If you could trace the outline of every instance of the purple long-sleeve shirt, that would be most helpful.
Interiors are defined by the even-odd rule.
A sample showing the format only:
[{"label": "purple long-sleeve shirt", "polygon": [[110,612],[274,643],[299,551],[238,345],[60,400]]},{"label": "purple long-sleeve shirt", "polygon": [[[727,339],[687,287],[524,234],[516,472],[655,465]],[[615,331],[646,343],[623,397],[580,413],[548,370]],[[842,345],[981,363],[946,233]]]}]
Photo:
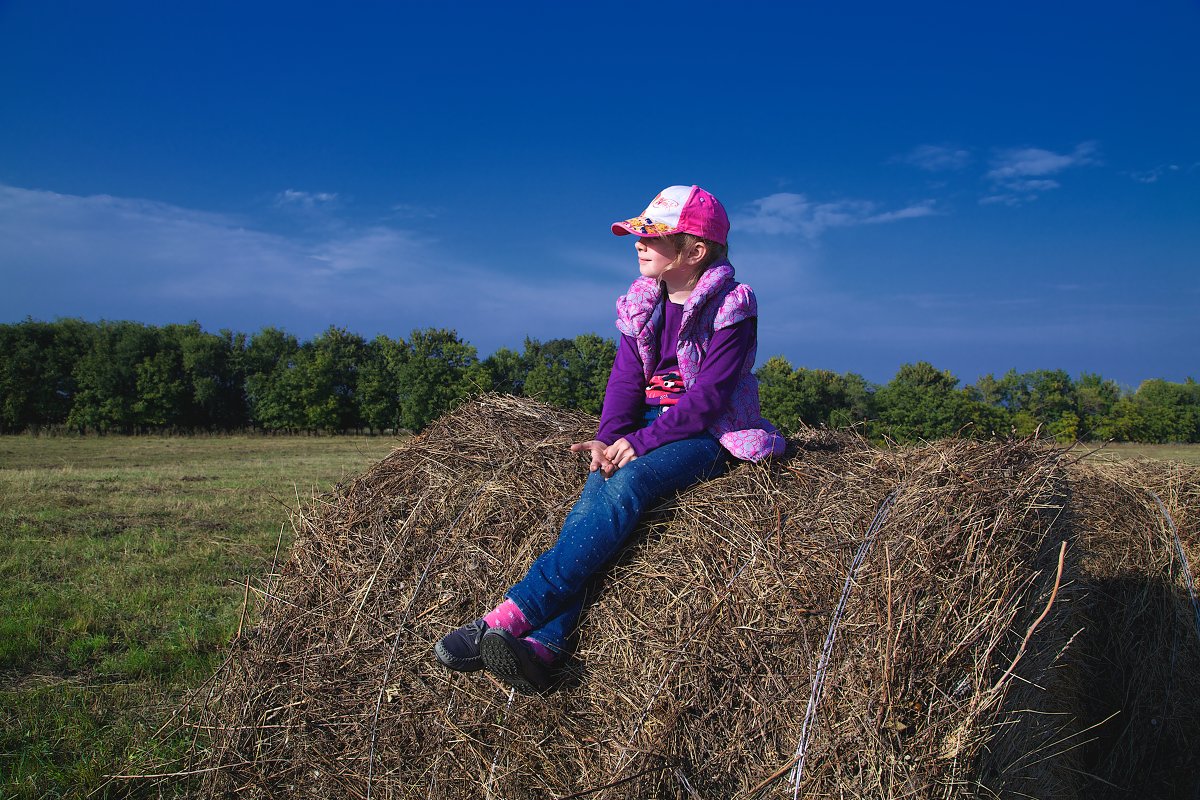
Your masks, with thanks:
[{"label": "purple long-sleeve shirt", "polygon": [[[597,439],[609,445],[624,436],[639,456],[662,445],[692,437],[706,430],[728,407],[746,357],[754,345],[756,336],[756,319],[751,318],[714,332],[695,381],[672,408],[645,427],[645,413],[650,408],[646,399],[646,378],[635,340],[622,334],[606,390]],[[677,357],[678,336],[684,305],[666,302],[659,337],[659,359],[652,374],[659,375],[679,371]]]}]

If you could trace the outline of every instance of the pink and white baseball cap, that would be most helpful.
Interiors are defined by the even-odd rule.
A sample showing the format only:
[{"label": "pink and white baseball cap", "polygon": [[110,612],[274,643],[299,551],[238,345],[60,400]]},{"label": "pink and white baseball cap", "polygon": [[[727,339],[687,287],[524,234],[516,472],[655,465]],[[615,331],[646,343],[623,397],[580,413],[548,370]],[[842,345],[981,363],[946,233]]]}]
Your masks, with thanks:
[{"label": "pink and white baseball cap", "polygon": [[698,186],[686,186],[679,185],[667,187],[659,193],[640,216],[613,223],[612,232],[618,236],[631,234],[643,237],[658,237],[681,233],[690,233],[721,244],[726,244],[730,224],[726,211],[716,197]]}]

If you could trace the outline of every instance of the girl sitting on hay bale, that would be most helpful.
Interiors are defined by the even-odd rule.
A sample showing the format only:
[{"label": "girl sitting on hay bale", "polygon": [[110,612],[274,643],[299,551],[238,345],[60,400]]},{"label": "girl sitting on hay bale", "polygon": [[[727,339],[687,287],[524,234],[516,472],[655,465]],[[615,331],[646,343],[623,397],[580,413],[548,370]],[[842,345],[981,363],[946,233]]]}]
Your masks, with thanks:
[{"label": "girl sitting on hay bale", "polygon": [[614,235],[633,234],[641,276],[617,302],[620,343],[606,391],[596,439],[571,445],[571,450],[589,458],[591,473],[554,546],[535,560],[525,577],[507,591],[504,601],[484,616],[452,632],[435,644],[435,656],[448,669],[467,672],[485,669],[525,694],[546,690],[580,613],[585,582],[624,544],[643,512],[670,494],[726,471],[730,457],[755,461],[784,452],[785,440],[760,414],[757,382],[752,373],[756,351],[757,304],[751,288],[734,280],[734,270],[726,257],[729,220],[717,198],[698,186],[671,186],[660,192],[640,216],[611,224]]}]

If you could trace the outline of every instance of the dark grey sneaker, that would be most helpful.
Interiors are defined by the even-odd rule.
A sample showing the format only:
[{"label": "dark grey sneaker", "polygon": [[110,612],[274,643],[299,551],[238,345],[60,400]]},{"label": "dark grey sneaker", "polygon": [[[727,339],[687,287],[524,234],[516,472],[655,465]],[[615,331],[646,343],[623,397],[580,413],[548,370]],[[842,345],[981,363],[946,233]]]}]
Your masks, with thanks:
[{"label": "dark grey sneaker", "polygon": [[552,666],[541,659],[523,642],[503,628],[488,629],[480,640],[479,651],[488,671],[523,694],[534,694],[546,691],[552,685]]},{"label": "dark grey sneaker", "polygon": [[447,668],[461,672],[471,672],[483,669],[485,665],[480,653],[481,639],[489,629],[487,623],[480,618],[450,633],[437,642],[434,649],[437,660]]}]

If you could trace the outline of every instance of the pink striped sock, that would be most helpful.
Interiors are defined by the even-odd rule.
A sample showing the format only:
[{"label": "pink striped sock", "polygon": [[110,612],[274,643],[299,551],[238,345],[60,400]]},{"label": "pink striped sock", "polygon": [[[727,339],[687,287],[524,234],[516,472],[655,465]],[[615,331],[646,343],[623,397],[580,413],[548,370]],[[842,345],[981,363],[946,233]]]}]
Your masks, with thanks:
[{"label": "pink striped sock", "polygon": [[539,641],[529,637],[521,639],[541,660],[548,664],[552,664],[556,659],[556,654],[545,645]]},{"label": "pink striped sock", "polygon": [[531,626],[517,605],[510,599],[506,599],[483,618],[489,628],[503,628],[514,636],[519,637],[523,636],[531,630]]}]

